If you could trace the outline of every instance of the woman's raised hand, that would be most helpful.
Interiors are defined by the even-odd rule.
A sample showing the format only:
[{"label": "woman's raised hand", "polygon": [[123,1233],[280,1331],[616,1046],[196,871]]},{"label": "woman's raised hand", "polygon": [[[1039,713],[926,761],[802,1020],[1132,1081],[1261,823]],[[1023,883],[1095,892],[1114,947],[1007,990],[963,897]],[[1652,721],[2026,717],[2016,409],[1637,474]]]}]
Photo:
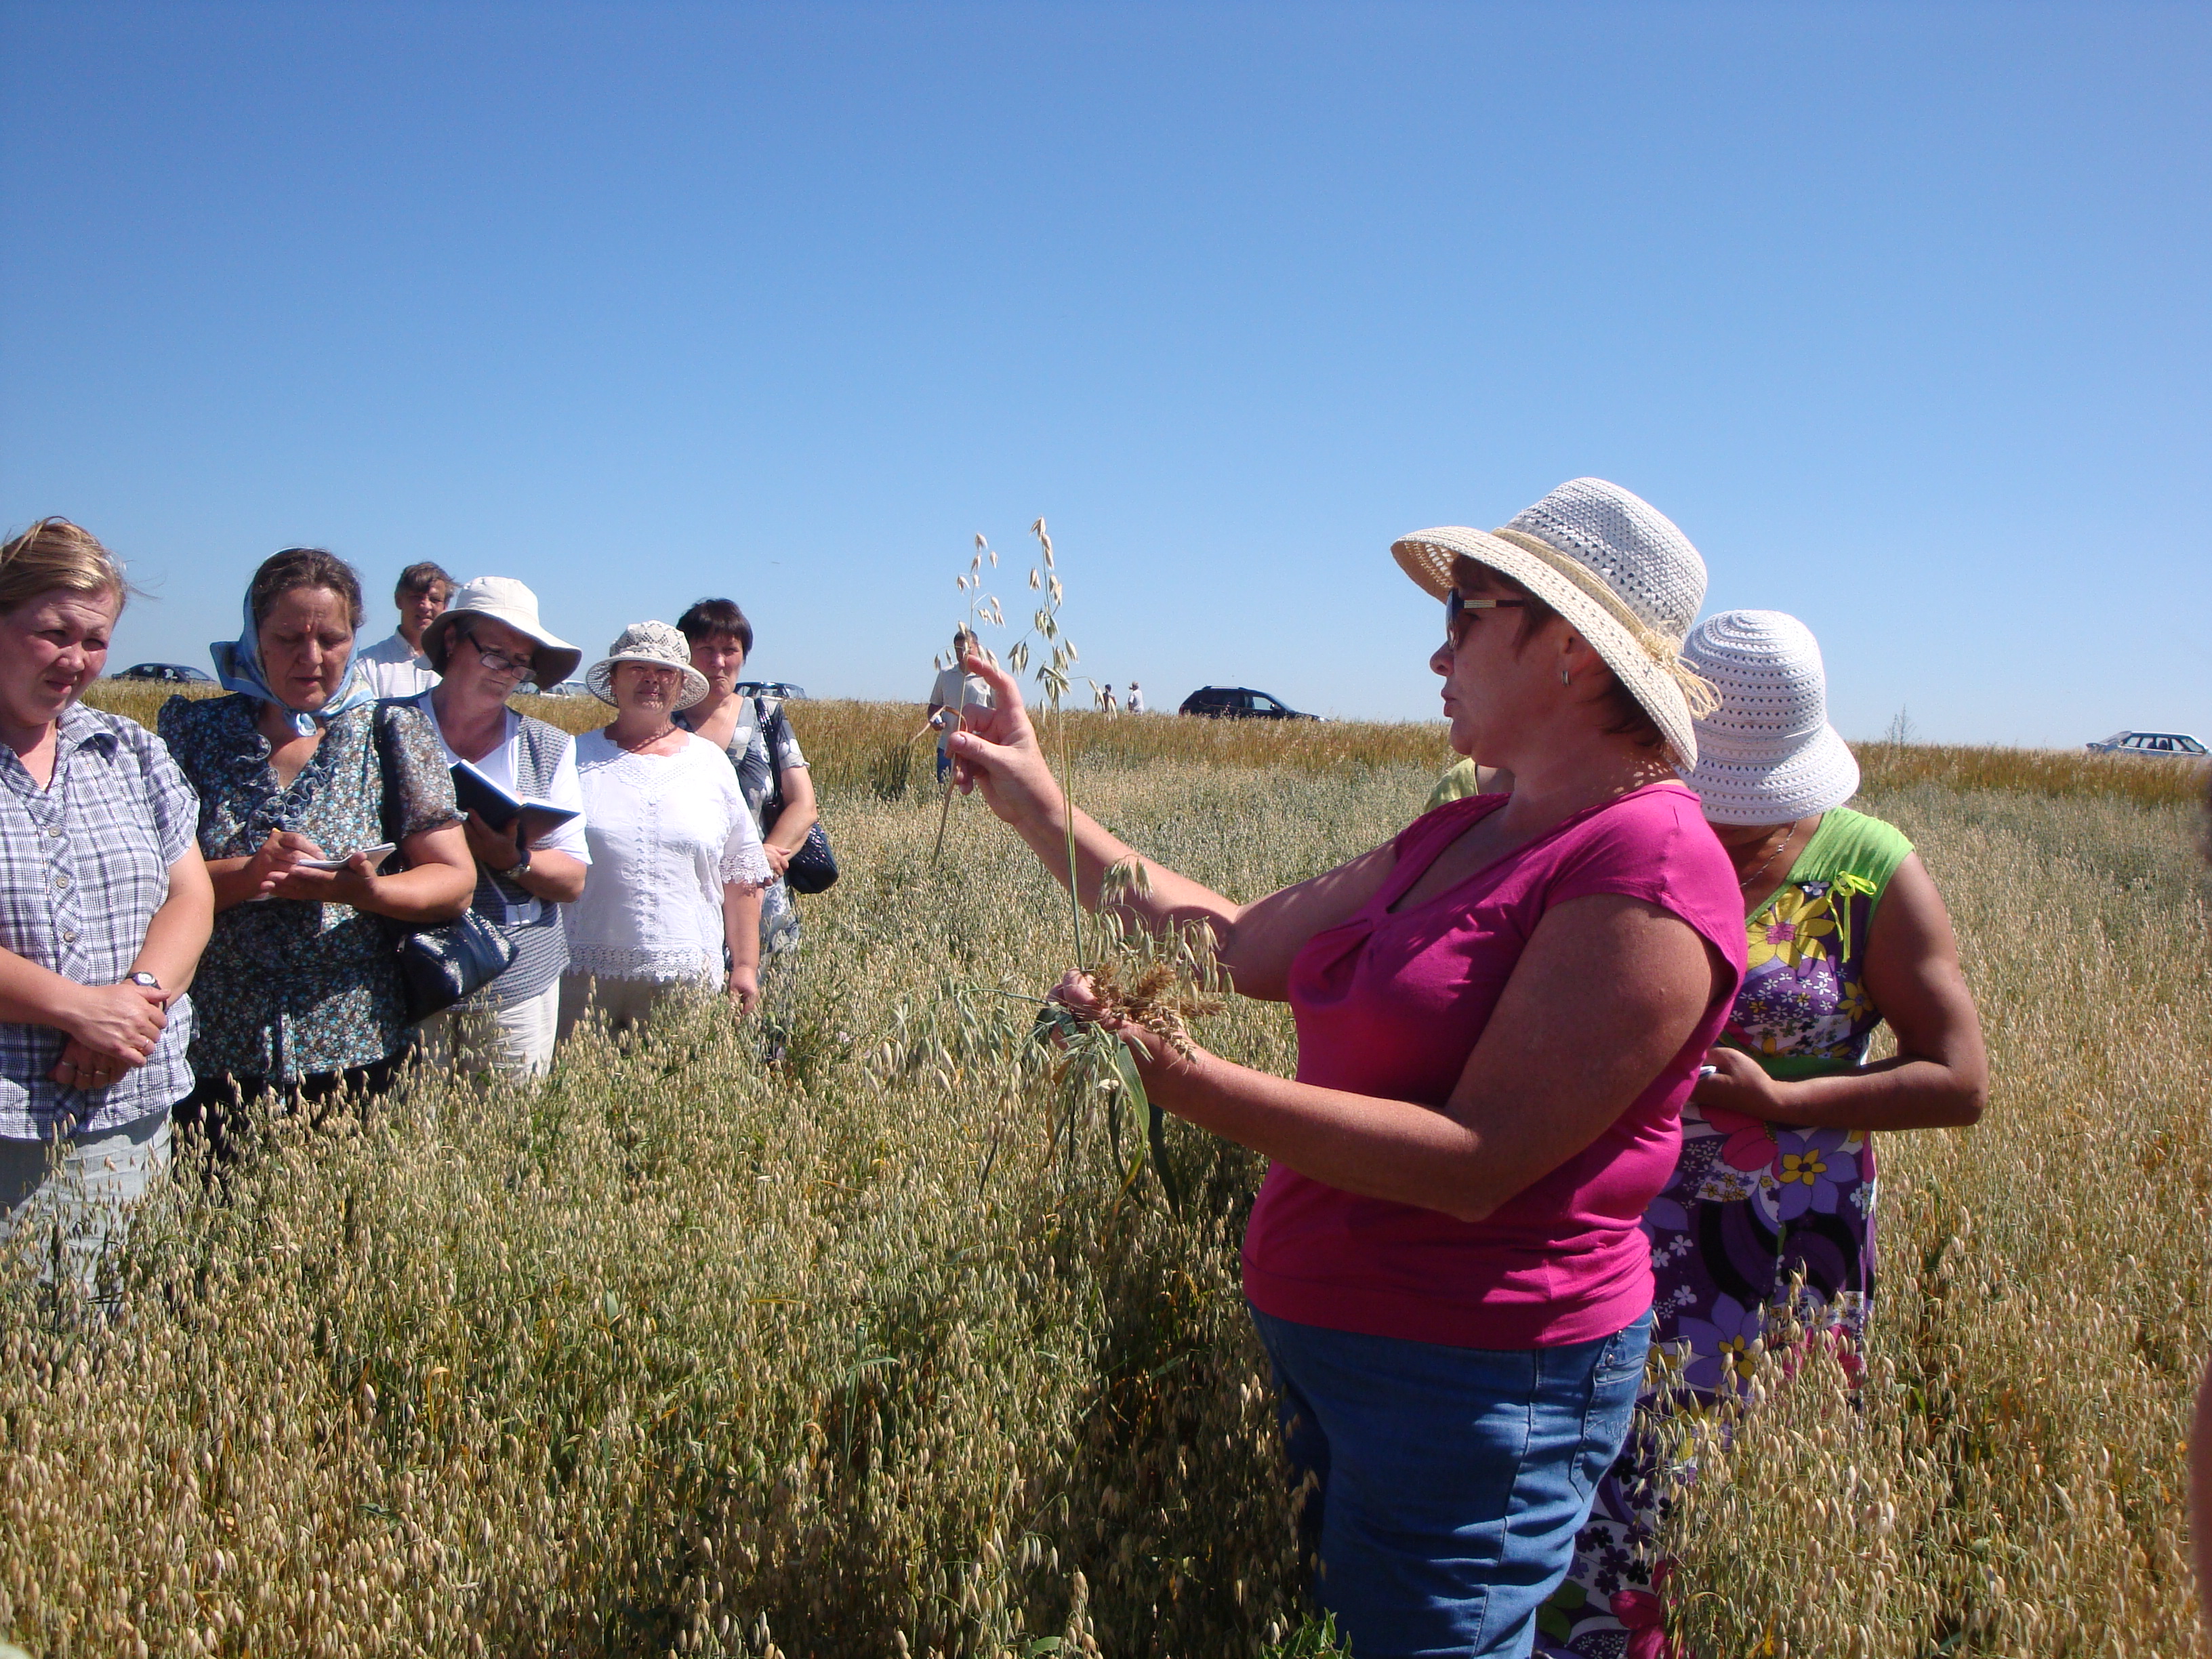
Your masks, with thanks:
[{"label": "woman's raised hand", "polygon": [[984,680],[993,689],[994,708],[968,707],[963,712],[964,726],[949,738],[946,749],[953,762],[953,781],[964,792],[979,789],[994,814],[1017,828],[1059,826],[1066,806],[1029,719],[1017,681],[997,665],[971,653],[963,661],[963,670]]}]

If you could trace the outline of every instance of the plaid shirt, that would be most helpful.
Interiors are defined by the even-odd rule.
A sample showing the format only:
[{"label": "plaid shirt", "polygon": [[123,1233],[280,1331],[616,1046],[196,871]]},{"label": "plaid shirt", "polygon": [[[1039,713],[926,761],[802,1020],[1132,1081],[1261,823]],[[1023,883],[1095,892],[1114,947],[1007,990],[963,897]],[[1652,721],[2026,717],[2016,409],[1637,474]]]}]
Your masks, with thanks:
[{"label": "plaid shirt", "polygon": [[[13,750],[0,744],[0,947],[81,984],[111,984],[122,981],[142,948],[152,918],[168,896],[167,869],[194,844],[198,799],[159,738],[131,720],[71,704],[60,719],[50,787],[40,790]],[[185,1055],[192,1024],[188,996],[170,1006],[167,1028],[149,1060],[103,1090],[64,1089],[48,1079],[68,1040],[62,1030],[44,1025],[0,1023],[0,1139],[51,1139],[64,1118],[75,1119],[77,1133],[104,1132],[167,1109],[193,1086]]]}]

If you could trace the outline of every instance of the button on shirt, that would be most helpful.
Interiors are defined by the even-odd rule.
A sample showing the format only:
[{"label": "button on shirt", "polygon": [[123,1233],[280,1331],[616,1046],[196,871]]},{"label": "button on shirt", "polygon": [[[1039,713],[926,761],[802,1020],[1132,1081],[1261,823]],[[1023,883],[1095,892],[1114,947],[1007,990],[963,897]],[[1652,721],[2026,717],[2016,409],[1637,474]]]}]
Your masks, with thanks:
[{"label": "button on shirt", "polygon": [[[161,739],[135,722],[74,704],[60,718],[53,775],[42,790],[12,749],[0,744],[0,946],[82,985],[116,984],[131,970],[153,916],[169,896],[168,868],[193,844],[198,800]],[[179,998],[168,1009],[167,1027],[149,1060],[99,1091],[64,1088],[49,1080],[69,1039],[58,1028],[0,1023],[0,1139],[51,1139],[67,1117],[80,1134],[110,1131],[167,1108],[193,1086],[185,1054],[193,1025],[190,998]]]}]

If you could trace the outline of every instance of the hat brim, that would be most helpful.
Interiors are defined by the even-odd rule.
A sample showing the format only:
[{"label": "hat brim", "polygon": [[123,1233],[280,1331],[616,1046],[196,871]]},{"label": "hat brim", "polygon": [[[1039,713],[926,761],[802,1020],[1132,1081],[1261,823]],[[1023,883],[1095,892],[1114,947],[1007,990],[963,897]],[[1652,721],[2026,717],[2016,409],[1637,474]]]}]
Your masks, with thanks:
[{"label": "hat brim", "polygon": [[1664,672],[1617,618],[1574,582],[1524,550],[1486,532],[1463,526],[1442,526],[1415,532],[1394,542],[1391,551],[1400,567],[1422,588],[1441,601],[1453,591],[1453,562],[1462,556],[1494,569],[1546,602],[1587,640],[1657,727],[1678,769],[1686,773],[1698,766],[1697,740],[1688,703],[1680,685]]},{"label": "hat brim", "polygon": [[707,696],[709,687],[705,677],[691,665],[673,664],[664,658],[641,653],[627,653],[608,657],[594,664],[585,677],[587,689],[603,702],[613,707],[617,701],[611,692],[611,674],[614,667],[625,662],[637,662],[660,668],[679,668],[684,678],[684,693],[677,702],[676,708],[678,711],[691,708]]},{"label": "hat brim", "polygon": [[1696,767],[1684,773],[1684,781],[1698,794],[1705,817],[1711,822],[1740,825],[1771,825],[1793,821],[1843,805],[1856,793],[1862,776],[1855,757],[1832,726],[1825,725],[1782,759],[1750,763],[1733,761],[1723,755],[1708,752]]},{"label": "hat brim", "polygon": [[444,611],[423,629],[422,652],[435,671],[442,675],[450,655],[450,633],[461,617],[472,616],[495,621],[531,638],[538,647],[532,653],[531,677],[541,689],[559,684],[574,674],[585,653],[580,650],[510,611],[495,609],[473,607]]}]

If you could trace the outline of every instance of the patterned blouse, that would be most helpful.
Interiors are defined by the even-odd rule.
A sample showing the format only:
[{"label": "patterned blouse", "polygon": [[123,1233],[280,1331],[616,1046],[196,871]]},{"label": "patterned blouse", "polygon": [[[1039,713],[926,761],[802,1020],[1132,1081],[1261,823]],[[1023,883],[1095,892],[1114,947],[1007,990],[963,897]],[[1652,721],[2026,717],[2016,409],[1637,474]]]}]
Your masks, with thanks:
[{"label": "patterned blouse", "polygon": [[[395,1054],[405,1041],[406,1018],[392,926],[384,918],[343,905],[270,898],[220,910],[198,973],[199,1012],[190,1059],[203,1079],[219,1074],[291,1084],[313,1074],[370,1064]],[[271,746],[258,728],[258,701],[238,695],[201,701],[173,696],[160,711],[159,730],[199,795],[198,839],[208,860],[251,856],[275,830],[304,833],[333,856],[460,822],[441,748],[421,712],[402,702],[386,702],[355,708],[327,724],[316,750],[289,788],[279,783],[270,763]],[[398,797],[389,838],[386,828],[386,762]]]},{"label": "patterned blouse", "polygon": [[[741,714],[725,751],[737,775],[740,787],[759,836],[764,838],[774,825],[766,811],[771,802],[778,802],[777,817],[781,814],[781,777],[784,771],[809,766],[778,698],[743,697]],[[763,890],[762,937],[763,957],[796,943],[799,922],[787,883],[780,878]],[[673,721],[685,729],[693,729],[688,714],[678,713]]]},{"label": "patterned blouse", "polygon": [[[191,846],[197,811],[191,790],[160,739],[133,721],[73,704],[59,717],[54,774],[41,789],[12,750],[0,744],[0,946],[82,985],[114,984],[131,970],[154,915],[168,897],[168,869]],[[0,1139],[52,1139],[64,1117],[75,1120],[78,1135],[107,1132],[167,1109],[191,1089],[185,1053],[192,1026],[192,1001],[187,995],[170,1005],[167,1025],[149,1060],[101,1091],[65,1089],[49,1079],[68,1039],[58,1028],[25,1024],[0,1024]]]}]

